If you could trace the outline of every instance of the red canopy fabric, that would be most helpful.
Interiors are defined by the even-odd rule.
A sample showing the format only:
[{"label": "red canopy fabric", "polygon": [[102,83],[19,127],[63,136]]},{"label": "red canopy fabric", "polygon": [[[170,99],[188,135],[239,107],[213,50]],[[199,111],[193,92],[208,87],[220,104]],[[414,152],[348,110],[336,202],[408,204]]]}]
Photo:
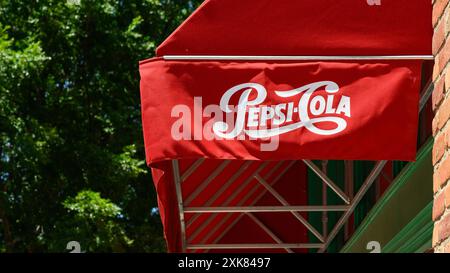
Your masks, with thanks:
[{"label": "red canopy fabric", "polygon": [[[182,183],[183,200],[188,201],[185,206],[197,207],[207,205],[212,207],[217,206],[281,205],[253,177],[256,172],[265,179],[292,205],[303,205],[307,203],[307,191],[306,184],[301,182],[307,179],[306,167],[303,163],[288,161],[280,162],[242,161],[238,160],[225,163],[219,160],[206,160],[198,169]],[[186,230],[186,236],[191,244],[232,243],[277,243],[246,215],[236,214],[217,214],[185,214]],[[181,252],[181,233],[177,201],[170,161],[164,161],[153,165],[152,172],[158,196],[158,204],[169,251],[174,252]],[[257,213],[256,216],[285,242],[308,242],[307,229],[290,213]],[[189,197],[215,169],[221,166],[221,164],[227,164],[226,168],[216,177],[213,182],[191,201]],[[196,160],[180,160],[180,172],[184,173]],[[285,252],[285,250],[258,249],[251,252]],[[303,218],[307,219],[307,214],[302,213]],[[239,250],[228,250],[235,252]]]},{"label": "red canopy fabric", "polygon": [[[421,61],[408,61],[361,63],[354,62],[268,63],[254,62],[250,63],[185,62],[155,60],[141,64],[141,79],[143,124],[148,163],[179,158],[194,158],[260,160],[311,159],[362,160],[415,160]],[[242,111],[237,110],[231,113],[226,113],[228,106],[243,107]],[[228,130],[216,127],[226,122]],[[273,147],[263,148],[272,142]],[[244,100],[247,91],[249,98]]]},{"label": "red canopy fabric", "polygon": [[[218,243],[274,243],[278,240],[291,243],[308,243],[307,230],[292,213],[219,214],[215,213],[198,214],[184,213],[185,233],[183,237],[172,160],[177,160],[180,168],[183,207],[200,207],[274,205],[281,205],[254,177],[261,177],[286,199],[290,205],[308,205],[306,165],[297,159],[324,159],[375,160],[386,159],[415,160],[421,61],[312,61],[308,62],[252,61],[170,61],[159,58],[140,62],[142,117],[147,162],[151,168],[158,196],[158,203],[169,251],[181,253],[184,238],[191,245]],[[431,55],[431,4],[429,0],[382,0],[380,5],[371,5],[373,1],[359,0],[334,1],[328,0],[307,1],[291,0],[208,0],[157,49],[157,56],[176,55],[319,55],[324,56],[347,55]],[[264,148],[268,140],[263,136],[278,137],[276,149]],[[263,227],[269,228],[278,238],[271,236]],[[244,105],[243,116],[239,117],[240,105]],[[258,249],[263,252],[276,250]],[[238,134],[233,136],[233,127]]]},{"label": "red canopy fabric", "polygon": [[343,1],[327,0],[275,0],[208,0],[165,41],[157,49],[157,56],[170,55],[427,55],[431,54],[431,39],[433,32],[431,22],[431,4],[429,0],[382,0],[380,5],[371,5],[372,0],[347,0]]}]

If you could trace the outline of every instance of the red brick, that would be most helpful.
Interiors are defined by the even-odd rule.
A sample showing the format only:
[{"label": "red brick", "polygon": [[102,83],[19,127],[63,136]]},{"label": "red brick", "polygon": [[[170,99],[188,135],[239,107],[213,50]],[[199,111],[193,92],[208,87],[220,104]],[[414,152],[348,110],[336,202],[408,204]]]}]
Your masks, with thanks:
[{"label": "red brick", "polygon": [[434,30],[433,40],[432,44],[433,54],[436,56],[444,42],[446,35],[446,21],[445,23],[443,19]]},{"label": "red brick", "polygon": [[439,76],[441,72],[439,69],[439,60],[438,55],[434,55],[436,56],[434,62],[433,70],[433,74],[432,79],[433,77],[433,82],[437,81],[436,80]]},{"label": "red brick", "polygon": [[441,17],[445,10],[445,6],[446,7],[449,0],[436,0],[433,6],[433,14],[432,18],[433,22],[433,26],[435,26],[439,19]]},{"label": "red brick", "polygon": [[437,243],[441,242],[439,240],[439,227],[436,222],[436,224],[434,226],[433,230],[432,241],[432,245],[433,247],[437,245],[439,244]]},{"label": "red brick", "polygon": [[446,214],[442,219],[442,220],[437,223],[438,225],[438,237],[439,241],[442,241],[446,239],[450,236],[450,214]]},{"label": "red brick", "polygon": [[450,150],[447,148],[450,148],[450,126],[446,126],[445,129],[444,128],[441,132],[442,136],[443,134],[444,142],[446,150]]},{"label": "red brick", "polygon": [[440,133],[435,137],[434,141],[433,152],[432,150],[433,165],[437,165],[436,164],[442,157],[443,156],[446,149],[446,134],[444,133]]},{"label": "red brick", "polygon": [[450,127],[447,127],[445,134],[445,139],[447,149],[448,148],[450,148]]},{"label": "red brick", "polygon": [[434,89],[432,95],[432,101],[433,111],[437,111],[436,110],[440,104],[444,97],[445,83],[445,76],[444,76],[438,80],[438,81],[434,83]]},{"label": "red brick", "polygon": [[444,253],[450,253],[450,243],[448,243],[444,248]]},{"label": "red brick", "polygon": [[450,98],[446,98],[448,99],[444,99],[444,100],[440,106],[439,106],[437,115],[435,115],[435,119],[437,119],[437,128],[438,130],[442,129],[447,122],[450,118]]},{"label": "red brick", "polygon": [[446,73],[445,78],[444,93],[444,95],[449,88],[450,86],[450,73]]},{"label": "red brick", "polygon": [[438,174],[436,170],[433,174],[433,193],[437,193],[440,188],[440,182],[438,178]]},{"label": "red brick", "polygon": [[444,190],[445,207],[450,208],[450,185],[447,185]]},{"label": "red brick", "polygon": [[[450,61],[450,38],[447,38],[450,28],[450,9],[449,4],[450,0],[433,0],[433,10],[432,21],[434,28],[433,45],[432,49],[435,56],[435,64],[433,70],[433,75],[434,89],[432,97],[432,109],[436,113],[432,123],[432,129],[435,140],[432,155],[432,160],[436,170],[433,175],[433,189],[435,194],[442,188],[444,190],[435,196],[432,215],[433,221],[436,221],[433,232],[433,247],[439,246],[440,252],[450,253],[450,239],[446,240],[450,235],[450,212],[445,212],[446,208],[450,208],[450,184],[446,182],[450,180],[450,153],[445,157],[446,151],[450,151],[450,126],[445,126],[450,119],[450,96],[447,96],[447,91],[450,87],[450,70],[445,69]],[[447,129],[443,130],[444,126]]]},{"label": "red brick", "polygon": [[443,70],[447,64],[450,58],[450,43],[447,42],[440,51],[438,55],[437,54],[438,62],[438,67],[439,71],[443,71]]},{"label": "red brick", "polygon": [[445,210],[445,201],[444,194],[441,192],[434,200],[432,216],[433,221],[435,221],[440,218],[443,214]]},{"label": "red brick", "polygon": [[445,35],[446,37],[449,32],[450,30],[450,23],[449,19],[450,17],[450,13],[448,12],[446,13],[445,22]]},{"label": "red brick", "polygon": [[436,188],[442,188],[442,187],[450,177],[450,156],[447,156],[440,164],[438,168],[435,170],[434,175],[434,182],[433,187],[435,192],[436,192]]},{"label": "red brick", "polygon": [[437,125],[438,124],[437,120],[438,121],[437,115],[436,114],[432,122],[432,130],[433,136],[437,136],[436,135],[439,129]]}]

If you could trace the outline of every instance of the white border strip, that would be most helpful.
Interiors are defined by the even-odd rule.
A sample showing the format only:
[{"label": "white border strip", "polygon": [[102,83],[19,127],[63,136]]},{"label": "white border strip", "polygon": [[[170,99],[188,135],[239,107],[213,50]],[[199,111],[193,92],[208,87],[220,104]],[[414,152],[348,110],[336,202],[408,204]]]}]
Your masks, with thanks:
[{"label": "white border strip", "polygon": [[175,60],[182,61],[186,60],[213,61],[282,61],[331,61],[354,60],[434,60],[434,55],[403,55],[381,56],[250,56],[228,55],[165,55],[162,59],[169,61]]}]

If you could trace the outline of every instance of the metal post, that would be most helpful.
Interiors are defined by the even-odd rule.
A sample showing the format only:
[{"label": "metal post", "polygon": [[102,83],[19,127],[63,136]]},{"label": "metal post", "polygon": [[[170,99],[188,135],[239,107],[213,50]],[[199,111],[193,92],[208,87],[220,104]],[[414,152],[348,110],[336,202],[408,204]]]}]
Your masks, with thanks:
[{"label": "metal post", "polygon": [[[345,192],[349,197],[351,200],[353,197],[353,190],[354,179],[353,174],[354,176],[353,167],[353,161],[348,161],[348,160],[344,162],[345,166]],[[351,227],[349,222],[347,220],[344,229],[344,239],[346,240],[349,238]]]},{"label": "metal post", "polygon": [[426,90],[422,93],[419,104],[419,112],[421,112],[424,108],[427,102],[431,96],[434,90],[434,83],[429,83],[425,89]]},{"label": "metal post", "polygon": [[228,249],[283,249],[287,248],[292,249],[310,249],[319,248],[323,247],[323,244],[266,244],[260,243],[262,244],[197,244],[189,245],[187,249],[194,250],[203,250],[220,249],[224,250]]},{"label": "metal post", "polygon": [[322,179],[324,183],[328,185],[346,204],[350,204],[350,200],[346,194],[330,179],[323,173],[321,169],[314,164],[311,160],[303,160],[304,163],[314,172]]},{"label": "metal post", "polygon": [[[290,206],[288,202],[272,187],[261,177],[257,174],[255,177],[266,189],[268,191],[284,206]],[[324,242],[324,237],[304,218],[297,212],[295,211],[291,211],[294,217],[298,220],[312,233],[322,242]]]},{"label": "metal post", "polygon": [[231,206],[209,207],[184,207],[184,214],[203,213],[241,213],[264,212],[316,212],[329,211],[336,212],[345,211],[349,209],[351,205],[332,205],[328,206]]},{"label": "metal post", "polygon": [[182,196],[181,182],[180,177],[179,167],[178,160],[172,160],[173,175],[174,179],[177,200],[179,213],[180,221],[181,236],[182,250],[184,252],[186,252],[186,236],[185,227],[184,212],[184,208]]},{"label": "metal post", "polygon": [[[243,215],[244,214],[240,214],[239,216],[234,219],[232,223],[226,227],[222,233],[216,238],[215,238],[213,242],[215,243],[219,242],[222,237],[232,228],[233,228]],[[273,180],[271,184],[272,185],[276,184],[281,177],[283,177],[286,172],[295,164],[295,161],[291,161],[286,168],[277,175]],[[266,174],[266,178],[269,178],[280,166],[280,164],[278,164],[273,168]],[[252,204],[256,203],[261,199],[265,192],[261,192],[254,200]],[[231,215],[232,214],[228,214],[222,221],[220,224],[221,225],[227,220],[228,220]],[[247,196],[251,196],[256,191],[257,187],[256,187],[251,190]],[[248,198],[248,197],[244,199],[246,200],[241,201],[238,205],[239,205],[245,202]],[[282,163],[284,162],[279,162]]]},{"label": "metal post", "polygon": [[[263,162],[257,169],[252,176],[245,180],[233,194],[227,198],[223,205],[229,205],[238,194],[252,181],[253,177],[253,175],[259,172],[265,168],[268,164],[268,162]],[[200,234],[203,229],[214,219],[215,215],[213,214],[205,221],[192,233],[191,237],[194,238]],[[206,241],[209,236],[214,233],[218,227],[219,229],[220,225],[224,222],[221,222],[215,226],[203,239],[205,239],[202,241]]]},{"label": "metal post", "polygon": [[[215,243],[219,241],[237,222],[242,216],[242,214],[241,214],[229,225],[228,225],[225,229],[214,241]],[[295,161],[291,161],[288,166],[275,177],[272,183],[272,185],[276,183],[290,168],[294,165]],[[281,161],[264,176],[268,178],[282,165],[279,163],[285,163]],[[245,203],[249,197],[250,196],[257,190],[257,187],[254,187],[249,193],[246,198],[240,201],[237,205],[241,205]],[[225,216],[217,226],[217,228],[228,220],[231,215],[230,213],[229,215]],[[252,203],[253,204],[254,204],[263,196],[264,192],[262,192],[257,198],[256,197]],[[258,170],[252,175],[251,179],[253,179],[253,175],[254,176],[260,172],[260,170]],[[211,231],[206,237],[204,241],[206,241],[212,233]]]},{"label": "metal post", "polygon": [[[233,184],[236,179],[240,177],[243,172],[247,170],[252,163],[251,161],[246,161],[236,173],[218,190],[204,205],[205,206],[211,206],[222,194],[225,190]],[[201,214],[196,214],[191,217],[187,223],[187,228],[189,228],[197,219],[200,215]]]},{"label": "metal post", "polygon": [[[326,211],[323,211],[322,214],[322,230],[323,238],[326,238],[328,234],[328,215]],[[327,186],[324,182],[322,185],[322,204],[323,206],[327,206]],[[324,175],[328,177],[327,169],[328,161],[326,160],[322,160],[322,171]]]}]

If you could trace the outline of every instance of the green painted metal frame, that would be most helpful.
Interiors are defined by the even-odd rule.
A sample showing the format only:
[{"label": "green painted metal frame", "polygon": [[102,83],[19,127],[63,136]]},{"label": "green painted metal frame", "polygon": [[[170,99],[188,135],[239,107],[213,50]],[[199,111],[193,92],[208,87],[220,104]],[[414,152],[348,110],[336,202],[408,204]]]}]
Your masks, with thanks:
[{"label": "green painted metal frame", "polygon": [[[404,212],[413,213],[410,209],[411,205],[417,207],[422,206],[418,209],[414,209],[419,212],[415,214],[401,228],[388,239],[384,238],[384,241],[380,242],[384,251],[389,252],[412,252],[421,251],[428,247],[431,240],[430,229],[432,222],[429,204],[433,199],[431,181],[422,181],[427,184],[423,187],[429,188],[429,192],[425,192],[415,191],[414,194],[423,194],[420,200],[405,200],[404,205]],[[368,242],[362,242],[369,231],[369,228],[373,228],[374,221],[379,221],[378,217],[380,217],[391,204],[402,190],[406,190],[411,177],[419,169],[426,169],[432,172],[431,155],[433,144],[433,139],[430,139],[421,149],[418,154],[417,161],[409,164],[405,167],[384,194],[374,206],[365,218],[354,234],[340,251],[344,253],[349,252],[368,252],[363,245]],[[388,234],[381,234],[387,230],[380,230],[378,234],[380,237],[387,236],[391,236]],[[422,204],[410,203],[416,201]],[[375,238],[372,240],[376,241],[380,238]],[[400,216],[405,217],[405,215]]]},{"label": "green painted metal frame", "polygon": [[382,248],[382,253],[422,253],[426,251],[432,247],[432,235],[433,231],[434,223],[431,219],[432,212],[433,202],[430,202],[421,212],[398,233],[386,246]]}]

